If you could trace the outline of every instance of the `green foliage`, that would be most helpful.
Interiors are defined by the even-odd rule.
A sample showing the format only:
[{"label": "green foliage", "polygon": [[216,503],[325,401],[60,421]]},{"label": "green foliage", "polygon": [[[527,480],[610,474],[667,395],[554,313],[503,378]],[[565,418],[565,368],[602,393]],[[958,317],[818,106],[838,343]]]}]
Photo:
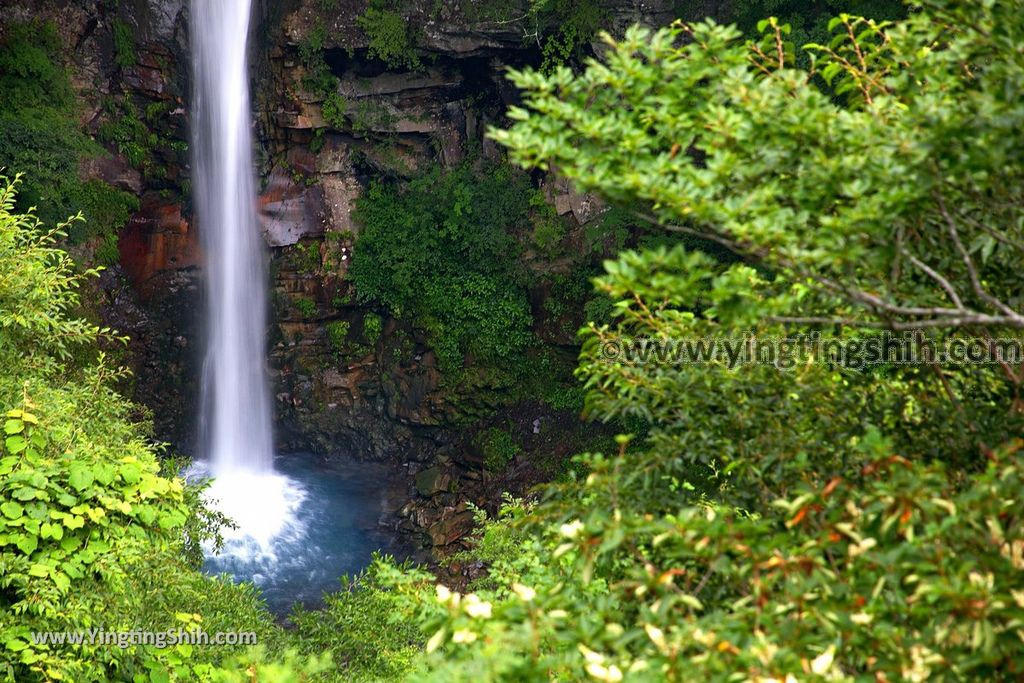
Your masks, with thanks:
[{"label": "green foliage", "polygon": [[60,38],[53,23],[31,23],[5,22],[3,39],[0,43],[0,111],[46,108],[57,110],[65,110],[71,107],[73,96],[69,82],[63,66],[56,59],[61,46]]},{"label": "green foliage", "polygon": [[393,128],[396,118],[379,102],[369,98],[363,98],[356,101],[349,113],[351,120],[351,129],[357,133],[364,133],[379,130],[387,130]]},{"label": "green foliage", "polygon": [[470,22],[509,22],[521,18],[528,10],[528,5],[525,1],[491,0],[459,0],[459,8],[463,16]]},{"label": "green foliage", "polygon": [[309,151],[315,155],[319,153],[323,148],[325,141],[323,129],[317,129],[313,134],[312,138],[309,144]]},{"label": "green foliage", "polygon": [[479,433],[475,439],[475,443],[484,456],[484,464],[486,469],[493,472],[503,471],[515,458],[519,454],[521,449],[512,436],[507,430],[496,427],[491,427]]},{"label": "green foliage", "polygon": [[[878,21],[899,19],[906,16],[906,4],[897,0],[746,0],[742,2],[732,3],[728,14],[720,18],[723,23],[734,22],[747,37],[756,38],[763,32],[756,25],[766,17],[774,16],[779,18],[779,24],[791,25],[792,30],[789,39],[796,47],[811,42],[827,42],[831,37],[831,30],[828,26],[829,20],[841,13],[870,18]],[[704,18],[688,16],[687,8],[680,2],[679,13],[690,20]],[[802,56],[800,60],[806,63],[806,57]]]},{"label": "green foliage", "polygon": [[556,410],[566,410],[576,412],[582,412],[585,394],[583,387],[574,385],[564,386],[555,386],[547,393],[543,396],[543,400],[552,408]]},{"label": "green foliage", "polygon": [[115,62],[122,67],[126,67],[133,66],[137,60],[132,26],[118,18],[114,18],[112,25],[112,30],[115,58]]},{"label": "green foliage", "polygon": [[[926,51],[929,23],[914,20],[894,31],[841,18],[833,26],[838,38],[829,46],[814,46],[817,70],[859,97],[837,102],[835,90],[792,69],[752,56],[732,29],[709,24],[695,25],[693,40],[679,47],[680,30],[634,30],[612,48],[615,59],[636,72],[623,83],[614,70],[593,68],[583,80],[563,69],[549,78],[528,71],[514,76],[527,91],[528,110],[514,108],[515,128],[494,133],[525,162],[556,165],[580,186],[625,201],[644,200],[656,206],[664,223],[685,223],[675,230],[692,233],[761,259],[776,272],[753,290],[762,313],[782,315],[805,306],[833,307],[837,320],[871,318],[870,310],[895,316],[896,328],[981,323],[1021,326],[1018,316],[1001,308],[1021,283],[1000,275],[1014,258],[1019,229],[1014,215],[1018,144],[1001,145],[997,154],[972,154],[973,144],[1007,135],[1020,111],[1010,93],[1017,87],[1013,67],[989,68],[972,78],[961,78],[956,59],[996,59],[1006,47],[968,35],[945,51]],[[865,67],[844,58],[848,25],[861,33]],[[963,312],[942,284],[914,262],[948,277],[964,299]],[[998,218],[994,236],[965,217],[986,210]],[[906,85],[912,79],[933,84],[942,99]],[[971,268],[994,290],[980,292],[968,281]],[[931,122],[937,119],[961,122],[958,134]],[[680,140],[687,140],[702,156],[681,153]],[[620,111],[623,97],[632,102],[628,117]],[[988,20],[1004,25],[996,8]],[[906,240],[912,225],[921,239]],[[678,115],[664,116],[667,101]],[[912,180],[893,184],[893,176]],[[929,317],[927,308],[943,309]]]},{"label": "green foliage", "polygon": [[350,322],[343,320],[335,320],[328,323],[325,327],[330,347],[336,352],[340,352],[345,347],[350,329]]},{"label": "green foliage", "polygon": [[211,536],[218,521],[198,505],[198,496],[177,477],[162,476],[147,425],[134,422],[137,409],[114,392],[111,385],[123,374],[95,349],[98,341],[117,342],[111,332],[72,315],[79,305],[78,287],[94,270],[79,273],[68,255],[54,246],[63,238],[62,228],[45,228],[34,216],[14,214],[15,185],[4,181],[0,190],[0,570],[0,678],[19,681],[88,680],[236,680],[232,674],[250,666],[293,671],[293,677],[323,664],[294,656],[284,662],[238,648],[196,648],[184,643],[165,648],[140,644],[117,647],[36,641],[32,632],[67,632],[189,629],[199,624],[210,631],[252,631],[270,647],[282,637],[252,587],[205,577],[186,562],[196,562],[196,543]]},{"label": "green foliage", "polygon": [[[217,510],[206,506],[204,502],[204,493],[212,483],[211,479],[184,481],[182,492],[187,514],[182,526],[182,545],[181,550],[183,562],[194,570],[201,570],[205,557],[204,545],[208,545],[215,553],[220,552],[224,544],[222,530],[238,528],[233,520]],[[188,461],[180,457],[166,456],[160,459],[161,475],[167,478],[177,478],[187,467]]]},{"label": "green foliage", "polygon": [[374,313],[367,313],[363,319],[363,336],[370,345],[375,345],[380,338],[383,330],[383,322],[381,317]]},{"label": "green foliage", "polygon": [[348,109],[348,104],[343,96],[336,91],[332,91],[326,97],[322,105],[322,115],[329,126],[338,129],[344,129],[346,122],[346,116]]},{"label": "green foliage", "polygon": [[327,37],[326,28],[319,20],[299,44],[299,57],[305,68],[305,73],[302,81],[303,85],[309,92],[327,96],[336,90],[337,80],[332,74],[324,58],[323,49]]},{"label": "green foliage", "polygon": [[[134,212],[138,210],[139,204],[137,197],[125,191],[116,189],[101,180],[90,180],[82,183],[72,189],[68,201],[80,209],[85,220],[69,226],[68,236],[73,244],[78,244],[98,235],[103,235],[109,227],[123,226]],[[117,248],[116,232],[107,232],[105,236],[113,239],[113,246],[115,253]],[[106,264],[115,263],[119,258],[115,255],[112,259],[107,259]]]},{"label": "green foliage", "polygon": [[116,235],[139,204],[134,196],[98,180],[81,181],[76,172],[80,156],[98,155],[104,152],[78,130],[70,118],[49,109],[16,112],[0,112],[0,165],[13,171],[22,169],[33,174],[36,180],[26,182],[18,198],[18,207],[38,206],[40,218],[54,223],[80,210],[86,221],[70,226],[70,240],[77,244],[96,236]]},{"label": "green foliage", "polygon": [[364,572],[355,577],[342,577],[341,590],[326,595],[324,608],[314,611],[297,610],[289,618],[295,627],[294,636],[304,652],[312,654],[328,653],[337,665],[336,669],[323,677],[324,681],[375,681],[398,680],[414,668],[421,655],[422,634],[417,624],[416,596],[431,584],[431,575],[414,569],[409,565],[396,565],[388,558],[378,557]]},{"label": "green foliage", "polygon": [[294,245],[291,251],[291,256],[296,267],[300,273],[307,274],[316,274],[320,269],[322,264],[319,243],[314,242],[300,243]]},{"label": "green foliage", "polygon": [[113,144],[132,166],[143,170],[152,165],[152,152],[161,142],[158,136],[149,129],[135,106],[126,99],[116,101],[108,100],[106,106],[107,120],[99,127],[98,137],[102,142]]},{"label": "green foliage", "polygon": [[524,0],[508,2],[497,0],[461,0],[459,4],[464,16],[472,22],[493,22],[506,25],[513,24],[522,29],[524,43],[539,45],[542,61],[542,71],[548,72],[561,64],[580,62],[589,51],[589,45],[609,16],[608,10],[597,0]]},{"label": "green foliage", "polygon": [[533,211],[534,229],[532,235],[532,241],[539,251],[549,258],[554,258],[560,255],[562,241],[566,233],[565,221],[557,213],[552,205],[547,202],[543,194],[538,190],[530,200],[530,205]]},{"label": "green foliage", "polygon": [[[1024,19],[1015,2],[968,3],[935,0],[893,26],[843,16],[831,25],[838,38],[814,48],[817,79],[794,67],[780,23],[767,21],[768,41],[743,46],[736,30],[709,23],[655,32],[635,28],[578,77],[566,69],[513,75],[526,94],[512,130],[492,132],[523,162],[548,167],[624,206],[640,205],[671,235],[608,261],[596,287],[612,304],[609,323],[588,326],[578,372],[588,390],[586,409],[595,419],[634,421],[646,434],[620,437],[618,454],[584,454],[587,477],[549,487],[532,507],[510,502],[461,562],[484,562],[490,571],[464,595],[442,587],[415,595],[427,640],[425,661],[409,680],[670,680],[1006,680],[1019,674],[1024,596],[1024,524],[1017,513],[1024,469],[1016,371],[947,363],[859,368],[817,362],[782,370],[766,364],[631,362],[606,351],[638,339],[766,338],[807,334],[824,320],[838,338],[856,343],[887,329],[924,326],[941,339],[960,333],[1021,337],[1020,278],[1022,143],[1011,131],[1023,128]],[[706,242],[726,247],[733,255],[698,247]]]},{"label": "green foliage", "polygon": [[[80,347],[106,333],[66,315],[77,303],[72,265],[33,219],[11,215],[12,189],[4,194],[0,238],[0,406],[7,406],[0,487],[0,611],[17,601],[25,611],[0,623],[0,662],[14,679],[107,679],[111,672],[206,680],[321,676],[338,680],[500,681],[1007,680],[1020,675],[1024,613],[1024,521],[1019,513],[1023,474],[1018,368],[944,363],[849,368],[818,362],[781,370],[766,364],[631,362],[606,353],[637,339],[767,338],[829,330],[843,341],[863,341],[881,330],[927,327],[941,340],[960,333],[1022,337],[1020,270],[1024,109],[1024,17],[1012,0],[973,3],[933,0],[893,26],[841,16],[831,24],[835,39],[812,46],[814,75],[795,67],[781,23],[765,21],[766,40],[743,45],[736,30],[708,23],[656,32],[634,28],[581,74],[516,72],[526,107],[512,110],[513,130],[492,132],[521,162],[551,168],[622,206],[638,207],[667,232],[609,260],[596,283],[605,320],[588,325],[577,374],[587,389],[585,409],[593,419],[634,426],[615,454],[587,453],[577,460],[587,474],[545,488],[530,505],[509,500],[457,563],[481,563],[488,571],[463,594],[431,584],[429,576],[382,559],[328,600],[325,612],[296,612],[294,634],[305,654],[331,655],[338,669],[293,652],[268,663],[266,650],[212,654],[180,650],[50,651],[31,645],[17,629],[87,623],[178,623],[246,623],[281,650],[293,640],[270,626],[249,591],[171,568],[191,516],[181,483],[158,476],[151,448],[107,384],[111,374],[102,363],[73,364]],[[405,187],[374,185],[357,206],[361,230],[350,272],[359,295],[424,328],[443,365],[459,366],[465,354],[494,362],[512,359],[526,345],[531,320],[512,234],[531,230],[530,184],[506,168],[463,168],[416,178]],[[506,465],[519,449],[508,432],[494,427],[479,436],[490,469]],[[470,367],[475,392],[491,385],[491,368]],[[581,296],[570,278],[555,307]],[[99,570],[73,574],[88,558]]]},{"label": "green foliage", "polygon": [[485,532],[479,552],[492,562],[489,585],[480,585],[472,598],[439,591],[445,614],[428,623],[433,632],[426,672],[413,680],[533,680],[548,676],[564,680],[725,680],[745,679],[854,680],[857,675],[924,680],[995,680],[1013,667],[1022,647],[1014,632],[1022,611],[1019,547],[1024,548],[1020,524],[1001,521],[1019,493],[1022,461],[1010,452],[962,486],[950,484],[946,472],[887,455],[887,444],[880,438],[862,452],[874,468],[857,483],[841,480],[803,487],[755,518],[716,506],[677,504],[673,511],[655,516],[632,507],[623,465],[594,457],[595,473],[566,497],[577,501],[561,511],[564,522],[537,526],[555,511],[530,511]]},{"label": "green foliage", "polygon": [[309,319],[315,317],[317,310],[317,304],[313,299],[304,297],[294,301],[294,305],[303,318]]},{"label": "green foliage", "polygon": [[541,71],[549,72],[561,65],[581,59],[590,42],[607,18],[607,13],[596,0],[532,0],[530,12],[537,28],[537,36],[545,36],[541,45],[542,61]]},{"label": "green foliage", "polygon": [[138,206],[136,198],[99,180],[81,181],[78,171],[80,159],[106,154],[104,150],[80,130],[67,74],[58,61],[60,41],[53,25],[10,23],[0,46],[0,167],[10,174],[27,173],[17,197],[17,208],[22,211],[36,206],[39,219],[53,225],[80,211],[85,220],[68,225],[69,239],[74,245],[99,237],[96,263],[112,263],[118,260],[116,245],[117,234]]},{"label": "green foliage", "polygon": [[[550,277],[550,288],[543,304],[543,309],[560,323],[559,333],[572,338],[585,321],[582,315],[586,303],[594,296],[592,278],[597,274],[595,266],[583,261],[567,273],[556,273]],[[586,321],[594,321],[594,318],[586,318]]]},{"label": "green foliage", "polygon": [[427,330],[443,369],[459,369],[467,352],[484,364],[513,359],[530,341],[531,312],[518,272],[516,244],[509,231],[528,226],[528,179],[504,166],[478,170],[466,165],[444,174],[436,169],[402,187],[374,184],[358,202],[354,218],[362,224],[349,273],[361,300],[382,302],[395,317],[411,319]]},{"label": "green foliage", "polygon": [[415,48],[415,33],[402,13],[403,3],[399,0],[370,0],[366,10],[355,19],[357,24],[369,38],[368,52],[371,57],[379,59],[392,69],[403,69],[414,70],[420,68],[421,63]]}]

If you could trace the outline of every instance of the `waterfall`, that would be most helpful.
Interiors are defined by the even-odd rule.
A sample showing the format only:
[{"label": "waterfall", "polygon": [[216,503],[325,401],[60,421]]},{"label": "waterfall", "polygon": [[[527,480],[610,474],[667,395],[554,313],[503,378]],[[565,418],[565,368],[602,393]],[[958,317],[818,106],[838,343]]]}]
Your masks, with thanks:
[{"label": "waterfall", "polygon": [[274,471],[270,405],[265,368],[267,308],[267,278],[262,240],[257,222],[247,55],[251,0],[192,0],[190,21],[193,56],[192,146],[196,205],[205,256],[206,294],[206,356],[203,368],[201,424],[203,457],[187,476],[214,477],[206,499],[235,522],[236,528],[223,530],[225,545],[221,557],[207,560],[255,577],[275,563],[281,541],[299,542],[305,532],[295,515],[306,495],[302,486]]},{"label": "waterfall", "polygon": [[222,477],[241,470],[256,473],[271,471],[273,455],[268,390],[264,367],[267,294],[262,241],[258,231],[252,150],[247,39],[251,11],[250,0],[193,0],[190,25],[193,56],[193,133],[194,193],[206,259],[207,305],[206,329],[207,347],[202,390],[203,444],[213,472]]}]

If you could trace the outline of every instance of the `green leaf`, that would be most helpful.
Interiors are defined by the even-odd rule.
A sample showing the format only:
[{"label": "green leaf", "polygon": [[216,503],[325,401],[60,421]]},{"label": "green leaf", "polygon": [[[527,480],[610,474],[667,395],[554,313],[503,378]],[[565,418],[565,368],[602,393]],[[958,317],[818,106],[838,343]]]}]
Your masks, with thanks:
[{"label": "green leaf", "polygon": [[31,500],[37,497],[39,492],[36,488],[22,486],[14,489],[11,495],[15,499],[23,501]]},{"label": "green leaf", "polygon": [[5,640],[4,645],[6,649],[12,652],[20,652],[30,647],[29,643],[25,640],[15,638]]},{"label": "green leaf", "polygon": [[18,435],[8,437],[5,441],[6,448],[13,454],[18,454],[25,450],[26,446],[26,442],[23,436]]},{"label": "green leaf", "polygon": [[70,468],[68,481],[71,486],[80,492],[92,485],[94,478],[92,470],[83,464],[75,463]]},{"label": "green leaf", "polygon": [[133,484],[138,482],[141,476],[141,467],[135,463],[126,463],[121,466],[119,472],[122,478],[126,483]]},{"label": "green leaf", "polygon": [[23,513],[23,508],[20,504],[11,501],[0,504],[0,510],[8,519],[16,519],[21,517]]},{"label": "green leaf", "polygon": [[39,577],[45,577],[49,576],[51,568],[47,565],[39,563],[35,563],[30,566],[28,571],[29,575]]},{"label": "green leaf", "polygon": [[69,589],[71,582],[69,577],[65,574],[59,571],[55,571],[51,574],[51,578],[57,587],[61,592],[65,592]]}]

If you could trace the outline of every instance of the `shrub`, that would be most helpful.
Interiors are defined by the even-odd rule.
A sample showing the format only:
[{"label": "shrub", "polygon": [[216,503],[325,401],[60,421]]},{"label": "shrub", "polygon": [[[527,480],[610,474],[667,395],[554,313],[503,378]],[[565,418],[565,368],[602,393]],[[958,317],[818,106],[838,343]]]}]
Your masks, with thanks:
[{"label": "shrub", "polygon": [[67,75],[57,56],[61,47],[60,38],[52,22],[41,23],[37,22],[23,23],[12,21],[5,23],[4,39],[0,43],[0,111],[45,108],[64,111],[70,108],[73,102],[73,95]]},{"label": "shrub", "polygon": [[390,69],[404,68],[412,70],[420,68],[420,61],[415,49],[415,39],[414,34],[407,21],[400,11],[403,6],[396,0],[370,0],[369,6],[356,20],[357,25],[365,32],[369,40],[368,52],[370,56],[385,62]]},{"label": "shrub", "polygon": [[[252,587],[206,577],[183,561],[189,558],[187,532],[193,541],[210,536],[211,528],[190,520],[209,519],[178,478],[162,476],[148,425],[133,421],[140,412],[110,387],[122,374],[96,349],[97,342],[119,343],[110,331],[73,316],[80,303],[78,286],[97,271],[79,273],[68,255],[55,247],[63,229],[43,227],[33,216],[13,213],[15,185],[0,181],[0,414],[3,427],[0,443],[0,679],[21,681],[86,680],[223,680],[251,666],[264,670],[272,663],[267,657],[240,647],[195,649],[185,643],[164,648],[134,642],[126,647],[36,641],[32,632],[82,633],[98,627],[110,632],[144,630],[165,632],[200,624],[210,631],[252,631],[270,648],[283,639]],[[277,670],[311,671],[323,662],[308,663],[293,656]]]},{"label": "shrub", "polygon": [[332,90],[326,97],[322,105],[322,114],[327,124],[331,127],[337,129],[344,129],[346,124],[346,116],[348,105],[342,94]]},{"label": "shrub", "polygon": [[431,584],[431,576],[406,564],[398,565],[388,558],[377,557],[365,571],[354,577],[343,577],[340,590],[325,596],[324,608],[313,611],[298,609],[289,617],[295,628],[294,637],[304,652],[315,655],[327,652],[339,666],[323,678],[328,681],[348,682],[401,680],[416,667],[422,656],[422,634],[416,620],[418,609],[416,597]]},{"label": "shrub", "polygon": [[367,342],[374,346],[380,338],[383,330],[383,322],[380,316],[374,313],[367,313],[363,319],[363,334]]},{"label": "shrub", "polygon": [[5,27],[6,32],[0,47],[0,167],[13,174],[26,173],[16,200],[20,211],[36,206],[39,219],[54,224],[80,211],[85,219],[68,225],[70,242],[78,244],[95,237],[100,237],[96,262],[116,263],[116,236],[138,204],[136,198],[99,180],[82,181],[78,176],[79,159],[107,154],[104,150],[80,130],[68,76],[59,61],[60,40],[52,24],[22,24],[14,22]]},{"label": "shrub", "polygon": [[[634,27],[585,73],[518,74],[529,109],[513,110],[514,129],[495,133],[524,161],[557,168],[584,186],[625,203],[643,200],[666,229],[725,245],[745,259],[725,259],[681,241],[619,254],[596,284],[614,304],[611,324],[589,326],[578,372],[588,390],[586,411],[598,420],[643,419],[650,430],[639,445],[622,435],[618,454],[586,454],[587,479],[550,487],[507,535],[522,544],[472,596],[438,589],[425,680],[940,680],[1002,680],[1018,676],[1022,647],[1017,627],[1024,612],[1024,529],[1018,513],[1023,462],[1016,404],[1021,380],[979,365],[923,363],[921,367],[858,369],[816,361],[784,371],[754,362],[732,366],[716,358],[693,364],[608,357],[609,345],[635,341],[806,335],[822,319],[844,340],[862,342],[877,326],[930,325],[948,336],[969,317],[973,334],[1021,336],[1016,250],[982,252],[983,236],[1020,239],[1020,139],[987,145],[1018,126],[1023,18],[1014,2],[968,3],[940,0],[892,28],[843,15],[832,23],[838,38],[816,49],[819,81],[792,67],[784,28],[767,19],[765,42],[740,45],[736,30],[711,23],[653,33]],[[913,244],[900,243],[900,225],[914,235]]]},{"label": "shrub", "polygon": [[[125,225],[130,217],[139,207],[139,201],[135,196],[125,191],[117,189],[100,180],[90,180],[71,188],[68,201],[81,209],[84,221],[74,223],[69,228],[69,239],[74,244],[79,244],[94,236],[103,236],[106,250],[106,264],[114,263],[119,259],[116,255],[117,247],[117,234],[121,226]],[[102,263],[105,259],[98,251],[97,257]],[[113,252],[108,253],[112,244]]]},{"label": "shrub", "polygon": [[107,114],[109,118],[99,127],[98,138],[103,142],[114,145],[118,151],[133,167],[143,170],[152,163],[151,155],[154,148],[158,143],[158,139],[148,128],[134,105],[127,101],[123,101],[116,105],[109,106]]},{"label": "shrub", "polygon": [[350,328],[350,322],[343,320],[335,320],[330,322],[326,325],[326,329],[329,345],[336,352],[340,352],[345,346]]},{"label": "shrub", "polygon": [[493,472],[499,472],[505,469],[515,458],[519,454],[520,449],[509,432],[497,427],[491,427],[477,435],[476,442],[484,457],[484,464],[486,469]]},{"label": "shrub", "polygon": [[349,272],[361,301],[379,301],[396,317],[411,319],[426,330],[445,370],[459,369],[467,352],[482,362],[495,363],[512,359],[530,342],[531,313],[516,257],[518,252],[511,231],[527,227],[529,187],[526,177],[507,168],[493,167],[478,171],[467,164],[445,174],[435,169],[404,186],[374,184],[358,202],[354,218],[362,224]]},{"label": "shrub", "polygon": [[924,466],[890,455],[889,445],[879,438],[863,454],[873,469],[862,482],[834,481],[801,487],[760,517],[713,505],[685,505],[660,515],[632,507],[628,480],[641,473],[626,462],[591,458],[595,470],[565,498],[485,529],[479,549],[464,559],[491,563],[491,572],[470,597],[439,590],[442,612],[426,622],[434,649],[419,680],[531,680],[553,677],[563,680],[755,680],[853,680],[859,675],[918,680],[997,680],[1014,670],[1022,648],[1014,626],[1022,611],[1020,557],[1024,544],[1021,524],[1005,522],[1005,509],[1014,505],[1024,473],[1019,455],[1004,451],[991,466],[962,485],[952,484],[941,466]]},{"label": "shrub", "polygon": [[307,298],[299,298],[293,303],[297,311],[305,318],[311,318],[315,316],[317,311],[317,304],[313,299]]}]

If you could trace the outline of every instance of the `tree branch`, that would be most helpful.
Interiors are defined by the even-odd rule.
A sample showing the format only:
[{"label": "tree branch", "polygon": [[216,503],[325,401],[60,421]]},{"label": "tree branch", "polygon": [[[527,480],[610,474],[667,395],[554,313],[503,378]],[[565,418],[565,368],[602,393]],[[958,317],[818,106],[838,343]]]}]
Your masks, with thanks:
[{"label": "tree branch", "polygon": [[981,284],[977,270],[973,260],[965,248],[960,238],[958,229],[955,222],[947,209],[941,194],[936,193],[936,199],[940,213],[946,223],[947,231],[968,272],[972,287],[975,293],[981,300],[1005,314],[1006,316],[1019,319],[1021,323],[1016,326],[1024,327],[1024,317],[1015,311],[997,298],[985,291]]},{"label": "tree branch", "polygon": [[962,301],[949,281],[934,270],[904,249],[903,252],[910,262],[928,275],[940,285],[946,292],[958,310],[965,310]]},{"label": "tree branch", "polygon": [[[926,268],[925,272],[935,279],[952,298],[957,308],[912,306],[896,304],[870,292],[848,286],[800,265],[791,259],[773,253],[767,248],[750,245],[724,236],[716,232],[661,222],[657,217],[641,212],[633,211],[636,217],[668,231],[685,234],[722,245],[739,256],[757,258],[769,265],[776,265],[790,270],[800,277],[811,280],[835,296],[852,300],[871,310],[884,320],[878,322],[847,318],[814,317],[772,318],[775,322],[785,322],[811,324],[843,324],[849,326],[884,328],[900,331],[939,327],[959,327],[971,325],[1005,326],[1024,329],[1024,317],[1003,304],[999,309],[1004,315],[992,315],[964,307],[962,301],[948,281],[924,263],[911,257],[917,266]],[[892,320],[893,316],[919,318],[918,320]]]}]

